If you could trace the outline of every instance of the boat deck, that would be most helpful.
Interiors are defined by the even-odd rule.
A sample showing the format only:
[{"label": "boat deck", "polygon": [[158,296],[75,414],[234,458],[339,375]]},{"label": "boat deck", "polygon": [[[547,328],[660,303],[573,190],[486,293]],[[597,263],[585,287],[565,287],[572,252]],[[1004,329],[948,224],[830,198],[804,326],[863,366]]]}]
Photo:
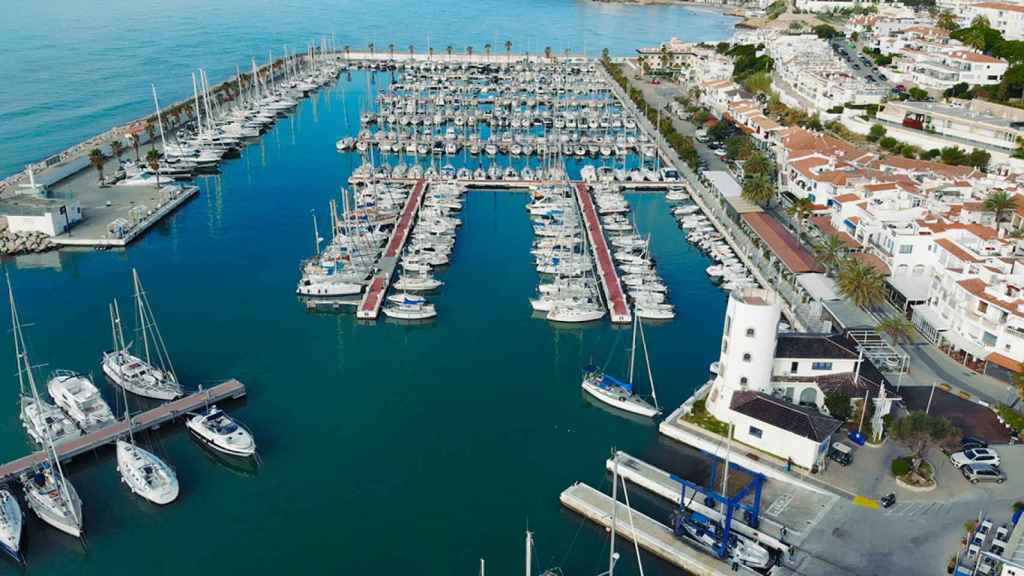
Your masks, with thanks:
[{"label": "boat deck", "polygon": [[[162,424],[209,404],[242,397],[247,393],[244,384],[234,378],[211,388],[197,391],[184,397],[163,404],[134,416],[132,420],[132,432],[136,433],[153,428],[157,428]],[[56,446],[57,457],[63,461],[113,442],[128,432],[128,421],[120,420],[108,426]],[[0,466],[0,483],[10,481],[22,473],[31,469],[47,459],[46,451],[37,451]]]},{"label": "boat deck", "polygon": [[579,182],[576,186],[576,195],[579,206],[585,220],[587,232],[598,269],[598,273],[609,310],[611,321],[615,323],[632,323],[632,315],[606,240],[603,231],[592,197],[585,183]]},{"label": "boat deck", "polygon": [[357,309],[357,319],[375,319],[379,316],[382,303],[390,283],[402,249],[414,224],[414,219],[427,186],[426,181],[420,178],[415,184],[410,194],[377,266],[378,270],[367,289],[364,296]]},{"label": "boat deck", "polygon": [[[620,502],[617,506],[616,515],[616,531],[618,536],[637,543],[641,547],[691,574],[702,576],[725,576],[735,574],[727,564],[686,544],[675,536],[670,528]],[[560,502],[568,508],[605,528],[610,530],[613,507],[612,498],[583,483],[575,483],[560,494]],[[742,573],[753,574],[749,569],[741,568]]]}]

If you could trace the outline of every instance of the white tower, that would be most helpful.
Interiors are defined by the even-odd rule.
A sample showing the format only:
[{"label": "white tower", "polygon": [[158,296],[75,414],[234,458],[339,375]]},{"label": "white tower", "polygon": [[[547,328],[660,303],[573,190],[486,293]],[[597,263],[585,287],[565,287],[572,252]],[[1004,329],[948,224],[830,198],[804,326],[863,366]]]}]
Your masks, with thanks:
[{"label": "white tower", "polygon": [[727,307],[718,372],[706,402],[707,410],[719,420],[730,422],[729,410],[734,392],[748,390],[769,393],[771,389],[771,376],[777,337],[777,328],[781,313],[781,307],[773,291],[760,289],[737,290],[731,293]]}]

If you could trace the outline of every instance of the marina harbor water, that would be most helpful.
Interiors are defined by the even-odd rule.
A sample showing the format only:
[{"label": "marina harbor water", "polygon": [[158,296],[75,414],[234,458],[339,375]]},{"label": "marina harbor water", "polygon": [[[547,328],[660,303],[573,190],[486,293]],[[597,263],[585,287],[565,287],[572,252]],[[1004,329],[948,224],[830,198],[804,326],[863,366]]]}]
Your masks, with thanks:
[{"label": "marina harbor water", "polygon": [[[574,207],[578,191],[588,227],[618,227],[614,236],[595,229],[586,242],[606,245],[590,275],[600,274],[610,318],[580,325],[550,322],[531,314],[529,301],[546,281],[534,257],[537,224],[526,211],[538,179],[474,181],[470,193],[444,192],[415,178],[406,181],[409,236],[417,236],[417,212],[457,196],[460,226],[445,263],[432,274],[444,287],[425,292],[438,315],[426,324],[396,320],[383,311],[371,327],[359,317],[364,308],[380,311],[402,292],[386,285],[419,277],[400,266],[409,253],[404,234],[383,245],[362,307],[324,313],[296,294],[297,267],[327,240],[342,186],[354,194],[365,161],[361,150],[337,151],[338,140],[360,138],[363,116],[401,73],[352,69],[278,116],[275,123],[212,173],[194,176],[198,192],[122,251],[68,250],[13,258],[6,262],[16,286],[27,346],[35,358],[91,376],[110,406],[118,405],[117,387],[105,379],[99,362],[111,341],[109,299],[131,302],[131,270],[143,276],[185,396],[168,406],[131,396],[136,426],[134,442],[173,466],[181,490],[174,502],[158,508],[120,486],[113,449],[90,450],[116,432],[101,429],[76,441],[88,444],[62,467],[82,501],[88,548],[26,516],[26,573],[86,576],[115,573],[127,565],[153,566],[153,574],[210,573],[474,572],[485,557],[489,574],[522,574],[522,530],[534,530],[537,565],[588,574],[607,556],[607,538],[600,528],[558,506],[561,491],[579,480],[608,494],[611,483],[601,466],[613,446],[697,481],[709,473],[698,457],[659,438],[654,422],[628,419],[579,390],[584,366],[628,374],[632,282],[654,283],[653,265],[641,264],[622,274],[611,259],[628,245],[657,263],[657,281],[670,296],[674,317],[642,322],[659,405],[675,408],[706,380],[706,366],[716,355],[726,294],[701,272],[712,262],[681,236],[661,176],[626,182],[621,199],[605,191],[616,168],[641,169],[642,146],[618,160],[602,152],[560,159],[565,183],[587,179],[593,190],[565,188]],[[715,40],[727,35],[730,18],[669,7],[559,6],[531,2],[513,9],[484,2],[491,25],[447,39],[429,22],[450,21],[455,5],[415,6],[388,23],[371,19],[344,41],[362,46],[362,36],[424,51],[429,31],[436,54],[457,40],[501,55],[508,35],[518,50],[585,49],[592,56],[605,46],[622,53],[678,24]],[[154,425],[207,404],[200,387],[225,398],[245,394],[247,400],[223,405],[258,439],[261,464],[252,468],[202,446],[180,425]],[[118,113],[76,112],[67,119],[75,128],[32,136],[42,149],[68,146],[77,138],[147,111],[125,95],[127,86],[151,107],[146,80],[137,76],[101,88],[121,93]],[[231,32],[210,71],[215,79],[271,42],[260,19],[250,15],[253,30]],[[33,450],[13,407],[18,379],[8,377],[9,409],[0,415],[0,457],[11,462]],[[184,95],[194,52],[182,71],[166,65],[157,87],[168,101]],[[630,506],[657,522],[668,524],[671,504],[636,493]],[[542,168],[541,155],[498,154],[503,168]],[[28,125],[45,124],[35,112],[9,126],[10,138],[27,141]],[[676,567],[645,554],[644,574],[676,574]],[[313,10],[278,31],[285,36],[306,33]],[[523,10],[534,10],[543,23],[527,34],[502,23],[525,26]],[[35,156],[9,155],[2,144],[0,170],[11,170]],[[127,308],[122,312],[126,344],[140,341]],[[452,160],[452,170],[482,165],[464,156]],[[418,30],[391,30],[417,18],[428,20]],[[621,562],[616,574],[636,574],[635,562]],[[435,223],[446,222],[444,211],[431,211]],[[310,243],[311,210],[319,223]],[[72,39],[94,33],[72,29]],[[172,10],[167,26],[183,16]],[[0,563],[0,574],[17,569]]]}]

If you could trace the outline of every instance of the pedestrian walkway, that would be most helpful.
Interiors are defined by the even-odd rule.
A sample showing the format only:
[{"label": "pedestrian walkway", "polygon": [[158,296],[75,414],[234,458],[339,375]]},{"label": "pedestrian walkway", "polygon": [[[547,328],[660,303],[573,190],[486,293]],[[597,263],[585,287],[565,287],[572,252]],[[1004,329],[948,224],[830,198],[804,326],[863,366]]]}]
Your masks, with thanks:
[{"label": "pedestrian walkway", "polygon": [[594,254],[599,276],[604,292],[610,315],[611,321],[615,323],[632,323],[632,315],[629,307],[616,269],[611,256],[609,247],[605,239],[602,227],[590,193],[585,183],[576,183],[576,194],[580,209],[586,222],[586,227],[592,250]]}]

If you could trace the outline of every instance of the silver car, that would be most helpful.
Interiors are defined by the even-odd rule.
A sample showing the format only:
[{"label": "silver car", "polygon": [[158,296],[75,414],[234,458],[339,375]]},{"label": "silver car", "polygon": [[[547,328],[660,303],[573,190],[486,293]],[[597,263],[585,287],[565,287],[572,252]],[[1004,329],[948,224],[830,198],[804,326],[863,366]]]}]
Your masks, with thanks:
[{"label": "silver car", "polygon": [[952,463],[955,468],[960,468],[967,464],[987,464],[998,467],[1001,462],[998,453],[994,450],[987,448],[973,448],[952,454],[950,458]]},{"label": "silver car", "polygon": [[988,464],[965,464],[960,469],[965,479],[974,484],[982,482],[994,482],[1000,484],[1006,481],[1006,476],[1000,469]]}]

